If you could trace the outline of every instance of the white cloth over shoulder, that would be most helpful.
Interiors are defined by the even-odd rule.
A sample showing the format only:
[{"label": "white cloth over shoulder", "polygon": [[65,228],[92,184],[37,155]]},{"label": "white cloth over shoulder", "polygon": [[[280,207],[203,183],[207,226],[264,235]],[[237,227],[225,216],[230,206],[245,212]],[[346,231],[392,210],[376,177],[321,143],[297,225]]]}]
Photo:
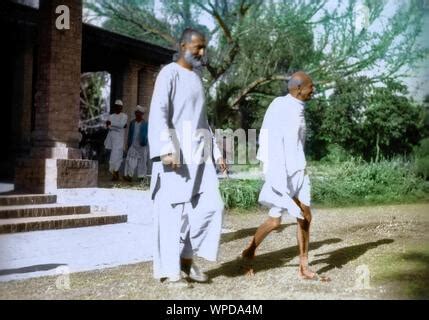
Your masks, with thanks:
[{"label": "white cloth over shoulder", "polygon": [[300,170],[304,171],[306,167],[306,162],[304,153],[305,133],[306,129],[304,115],[304,103],[290,95],[286,95],[288,96],[276,98],[267,109],[261,129],[257,159],[263,162],[264,168],[265,181],[259,197],[259,202],[265,206],[272,207],[284,208],[293,216],[302,218],[301,211],[291,197],[291,191],[288,187],[288,182],[293,175]]}]

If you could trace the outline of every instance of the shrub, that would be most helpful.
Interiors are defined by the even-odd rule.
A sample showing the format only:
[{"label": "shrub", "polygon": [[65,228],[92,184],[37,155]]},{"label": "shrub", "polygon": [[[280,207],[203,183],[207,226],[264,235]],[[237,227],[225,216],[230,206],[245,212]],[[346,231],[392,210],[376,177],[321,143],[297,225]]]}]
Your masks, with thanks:
[{"label": "shrub", "polygon": [[326,175],[316,177],[312,179],[312,195],[314,202],[323,204],[336,205],[379,203],[387,203],[409,201],[423,198],[427,198],[427,188],[424,181],[415,175],[413,166],[408,162],[399,159],[387,161],[387,160],[375,163],[367,163],[360,161],[350,161],[339,164]]},{"label": "shrub", "polygon": [[221,181],[220,186],[220,191],[225,204],[225,208],[234,208],[249,209],[258,205],[258,201],[259,193],[262,187],[263,181],[259,180],[246,180],[226,179]]},{"label": "shrub", "polygon": [[418,146],[414,149],[415,163],[415,171],[417,175],[424,177],[424,179],[428,180],[429,176],[429,138],[424,138],[426,139],[421,140]]},{"label": "shrub", "polygon": [[428,180],[429,178],[429,156],[421,158],[416,158],[415,163],[415,168],[416,174],[420,175],[421,176],[426,180]]},{"label": "shrub", "polygon": [[347,161],[351,158],[350,154],[343,148],[337,144],[332,144],[327,147],[328,152],[326,156],[321,159],[322,162],[331,163],[339,163]]}]

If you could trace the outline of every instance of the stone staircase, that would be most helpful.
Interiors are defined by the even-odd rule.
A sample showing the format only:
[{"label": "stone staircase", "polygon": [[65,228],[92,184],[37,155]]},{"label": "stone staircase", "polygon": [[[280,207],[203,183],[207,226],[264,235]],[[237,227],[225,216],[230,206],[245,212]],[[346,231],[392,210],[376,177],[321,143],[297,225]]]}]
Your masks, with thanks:
[{"label": "stone staircase", "polygon": [[123,223],[127,222],[127,215],[118,215],[101,212],[91,212],[91,207],[87,205],[69,205],[57,204],[57,195],[43,195],[0,195],[0,234],[22,232],[83,227],[96,226],[110,224]]}]

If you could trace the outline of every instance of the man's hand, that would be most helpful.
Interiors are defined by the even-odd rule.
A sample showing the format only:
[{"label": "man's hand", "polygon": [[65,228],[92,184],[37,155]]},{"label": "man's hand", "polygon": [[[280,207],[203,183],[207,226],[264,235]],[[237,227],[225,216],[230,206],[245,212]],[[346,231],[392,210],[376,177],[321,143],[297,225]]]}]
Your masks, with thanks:
[{"label": "man's hand", "polygon": [[175,170],[181,167],[180,162],[180,161],[176,154],[169,154],[161,156],[161,160],[163,164],[167,166],[171,166],[172,169]]},{"label": "man's hand", "polygon": [[106,126],[108,129],[111,125],[111,121],[106,121]]},{"label": "man's hand", "polygon": [[221,158],[219,158],[218,163],[220,167],[221,172],[223,173],[227,172],[228,168],[227,163],[226,165],[225,159]]}]

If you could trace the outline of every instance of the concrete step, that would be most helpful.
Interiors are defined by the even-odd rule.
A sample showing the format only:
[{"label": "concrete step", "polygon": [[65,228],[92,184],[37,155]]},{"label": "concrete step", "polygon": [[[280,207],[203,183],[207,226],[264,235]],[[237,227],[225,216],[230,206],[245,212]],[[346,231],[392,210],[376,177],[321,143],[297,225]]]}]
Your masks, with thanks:
[{"label": "concrete step", "polygon": [[29,205],[30,204],[51,204],[56,203],[57,199],[56,195],[34,194],[28,194],[24,195],[4,195],[0,196],[0,207],[3,206]]},{"label": "concrete step", "polygon": [[91,213],[89,214],[78,214],[65,216],[45,217],[11,219],[0,220],[0,234],[23,232],[60,229],[84,227],[96,226],[110,224],[123,223],[127,222],[127,215],[121,215],[106,213]]},{"label": "concrete step", "polygon": [[34,217],[57,216],[71,215],[78,214],[89,214],[91,210],[91,206],[85,205],[78,206],[72,205],[50,204],[45,204],[41,205],[30,205],[8,206],[0,207],[0,219],[4,219],[27,218]]}]

